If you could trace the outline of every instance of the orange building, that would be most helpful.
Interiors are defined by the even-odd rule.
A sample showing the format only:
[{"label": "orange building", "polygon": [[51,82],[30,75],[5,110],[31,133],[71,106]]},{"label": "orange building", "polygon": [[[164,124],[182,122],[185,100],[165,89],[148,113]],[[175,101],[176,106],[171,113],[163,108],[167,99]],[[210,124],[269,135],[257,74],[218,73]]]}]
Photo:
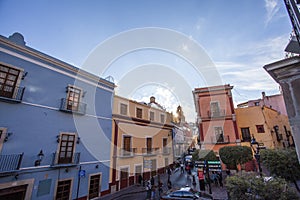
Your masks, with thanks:
[{"label": "orange building", "polygon": [[112,193],[121,189],[137,183],[139,179],[139,175],[143,176],[144,180],[147,180],[158,173],[163,173],[166,167],[170,166],[173,162],[173,152],[172,148],[173,144],[172,139],[172,130],[174,126],[171,123],[171,114],[167,112],[163,107],[156,103],[154,97],[150,97],[150,103],[138,102],[114,95],[114,99],[113,114],[112,131],[111,160],[110,189]]},{"label": "orange building", "polygon": [[229,85],[224,85],[208,87],[200,88],[195,88],[193,92],[194,99],[197,115],[197,120],[199,131],[199,141],[202,149],[209,149],[213,150],[218,154],[219,149],[224,146],[240,144],[240,139],[237,127],[235,113],[231,91],[233,87]]}]

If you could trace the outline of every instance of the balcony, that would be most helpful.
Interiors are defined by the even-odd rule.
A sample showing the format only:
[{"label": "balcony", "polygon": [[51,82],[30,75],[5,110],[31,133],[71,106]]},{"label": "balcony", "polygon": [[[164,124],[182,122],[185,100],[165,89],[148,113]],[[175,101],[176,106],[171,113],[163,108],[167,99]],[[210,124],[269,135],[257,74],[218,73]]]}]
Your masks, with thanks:
[{"label": "balcony", "polygon": [[226,115],[225,114],[225,110],[224,109],[220,109],[216,111],[207,111],[208,117],[212,118],[225,117]]},{"label": "balcony", "polygon": [[59,153],[52,153],[52,161],[50,165],[52,167],[58,167],[56,168],[65,167],[69,167],[78,165],[80,161],[80,152],[76,152],[78,153],[74,153],[72,156],[68,157],[59,157]]},{"label": "balcony", "polygon": [[158,154],[159,152],[159,148],[142,148],[142,152],[144,156],[154,156]]},{"label": "balcony", "polygon": [[22,154],[18,154],[4,155],[0,155],[0,176],[4,176],[3,175],[12,173],[17,171],[18,170],[19,170],[22,160],[23,156],[23,152]]},{"label": "balcony", "polygon": [[162,154],[165,155],[169,155],[171,152],[171,147],[163,147],[162,150]]},{"label": "balcony", "polygon": [[0,84],[0,100],[3,101],[13,103],[20,103],[22,100],[25,89],[25,87],[14,87],[2,84]]},{"label": "balcony", "polygon": [[230,139],[228,134],[227,136],[220,135],[217,139],[217,137],[213,137],[212,135],[211,139],[211,143],[216,144],[226,144],[230,143]]},{"label": "balcony", "polygon": [[251,137],[249,136],[246,137],[242,136],[242,142],[251,142]]},{"label": "balcony", "polygon": [[133,148],[127,149],[122,148],[120,149],[119,150],[119,157],[126,158],[134,157],[135,156],[137,152],[137,148]]},{"label": "balcony", "polygon": [[[67,98],[62,98],[61,101],[60,110],[64,112],[72,113],[81,115],[85,115],[86,111],[86,108],[87,104],[79,102],[76,102],[76,105],[75,102],[71,102],[66,99]],[[71,104],[72,103],[74,104]]]}]

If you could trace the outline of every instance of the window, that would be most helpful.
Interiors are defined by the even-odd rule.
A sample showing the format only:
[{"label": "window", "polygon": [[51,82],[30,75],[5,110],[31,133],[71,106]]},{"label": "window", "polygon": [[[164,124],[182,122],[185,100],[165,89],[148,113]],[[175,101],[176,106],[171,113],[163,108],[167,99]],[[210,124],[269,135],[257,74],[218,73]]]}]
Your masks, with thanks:
[{"label": "window", "polygon": [[256,125],[257,133],[265,133],[264,126],[262,125]]},{"label": "window", "polygon": [[259,102],[254,102],[255,107],[256,106],[259,106]]},{"label": "window", "polygon": [[136,117],[138,118],[142,118],[142,109],[140,108],[136,108]]},{"label": "window", "polygon": [[127,107],[129,107],[125,104],[121,103],[120,106],[120,114],[125,115],[127,115]]},{"label": "window", "polygon": [[152,111],[150,111],[150,120],[153,121],[154,121],[154,112]]},{"label": "window", "polygon": [[131,155],[131,136],[124,136],[123,139],[123,156],[127,156],[126,155],[128,156]]},{"label": "window", "polygon": [[0,97],[10,98],[11,99],[22,100],[22,99],[24,88],[19,88],[18,85],[19,82],[21,77],[20,74],[21,74],[21,70],[3,65],[4,64],[0,64]]},{"label": "window", "polygon": [[242,138],[243,141],[246,142],[250,142],[251,141],[251,137],[249,127],[245,128],[241,128]]},{"label": "window", "polygon": [[217,102],[210,102],[211,117],[212,116],[220,116],[220,112],[219,103]]},{"label": "window", "polygon": [[64,181],[59,181],[57,187],[56,196],[56,200],[69,200],[70,196],[71,186],[71,180],[66,180]]},{"label": "window", "polygon": [[95,198],[99,196],[100,191],[100,187],[101,175],[99,174],[95,175],[92,175],[90,178],[89,193],[89,199]]},{"label": "window", "polygon": [[120,178],[121,180],[128,179],[128,173],[129,175],[128,170],[128,168],[122,168],[120,174]]},{"label": "window", "polygon": [[216,139],[217,144],[219,142],[224,142],[224,138],[223,131],[222,127],[214,127],[214,128]]},{"label": "window", "polygon": [[169,148],[167,146],[167,138],[163,138],[163,152],[164,154],[168,154],[169,152]]},{"label": "window", "polygon": [[165,158],[165,166],[168,166],[169,164],[169,159],[167,158]]},{"label": "window", "polygon": [[152,149],[152,138],[146,138],[146,142],[147,152],[148,154],[151,153]]},{"label": "window", "polygon": [[163,114],[161,114],[161,123],[165,123],[165,115]]},{"label": "window", "polygon": [[68,110],[77,111],[79,110],[79,106],[81,95],[81,89],[76,88],[73,86],[68,86],[67,103],[67,108]]},{"label": "window", "polygon": [[73,156],[75,143],[75,135],[73,134],[62,134],[61,136],[59,152],[58,161],[59,165],[60,164],[72,163]]}]

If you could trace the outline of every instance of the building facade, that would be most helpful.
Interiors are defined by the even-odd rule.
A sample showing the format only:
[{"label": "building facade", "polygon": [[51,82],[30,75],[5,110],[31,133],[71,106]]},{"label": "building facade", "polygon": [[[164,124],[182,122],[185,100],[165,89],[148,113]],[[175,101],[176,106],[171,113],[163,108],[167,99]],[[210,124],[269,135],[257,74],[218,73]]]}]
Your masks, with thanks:
[{"label": "building facade", "polygon": [[26,46],[23,35],[16,33],[8,38],[1,36],[0,41],[0,165],[0,199],[37,199],[41,200],[56,199],[91,199],[109,193],[110,150],[112,126],[112,102],[114,91],[114,84],[36,50]]},{"label": "building facade", "polygon": [[258,106],[262,107],[265,106],[275,110],[281,114],[283,114],[287,116],[287,113],[283,95],[282,93],[273,95],[266,96],[265,92],[262,92],[262,98],[253,100],[250,100],[246,102],[238,104],[237,107],[240,108],[245,107]]},{"label": "building facade", "polygon": [[250,146],[251,139],[254,137],[259,143],[267,148],[273,149],[276,148],[285,148],[294,146],[293,138],[292,138],[290,125],[289,124],[288,117],[273,109],[266,106],[261,107],[259,106],[250,106],[252,107],[237,108],[235,110],[238,129],[240,136],[242,144],[246,146]]},{"label": "building facade", "polygon": [[140,174],[144,180],[149,180],[150,177],[164,172],[166,167],[167,167],[173,163],[173,152],[172,148],[173,132],[173,126],[171,123],[171,114],[167,112],[156,102],[154,97],[151,97],[150,103],[139,102],[118,96],[114,96],[113,119],[112,126],[113,128],[111,152],[111,177],[110,181],[111,185],[111,191],[114,192],[134,184],[139,181]]},{"label": "building facade", "polygon": [[199,138],[201,149],[209,149],[214,150],[217,154],[221,147],[228,145],[235,145],[240,143],[240,140],[237,128],[236,121],[235,113],[233,103],[231,91],[234,86],[226,85],[222,85],[220,86],[216,86],[200,88],[195,88],[193,92],[194,99],[197,116],[197,120],[199,131]]}]

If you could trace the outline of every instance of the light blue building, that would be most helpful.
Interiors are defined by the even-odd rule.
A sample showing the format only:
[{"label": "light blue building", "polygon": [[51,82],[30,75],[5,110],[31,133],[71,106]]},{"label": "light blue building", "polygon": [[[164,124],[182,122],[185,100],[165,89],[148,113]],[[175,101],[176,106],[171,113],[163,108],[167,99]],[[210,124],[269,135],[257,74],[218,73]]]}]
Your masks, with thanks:
[{"label": "light blue building", "polygon": [[115,85],[108,81],[26,46],[23,36],[17,32],[7,38],[0,35],[0,199],[37,199],[41,200],[58,199],[90,199],[110,193],[109,184],[110,158],[112,123],[112,106]]}]

